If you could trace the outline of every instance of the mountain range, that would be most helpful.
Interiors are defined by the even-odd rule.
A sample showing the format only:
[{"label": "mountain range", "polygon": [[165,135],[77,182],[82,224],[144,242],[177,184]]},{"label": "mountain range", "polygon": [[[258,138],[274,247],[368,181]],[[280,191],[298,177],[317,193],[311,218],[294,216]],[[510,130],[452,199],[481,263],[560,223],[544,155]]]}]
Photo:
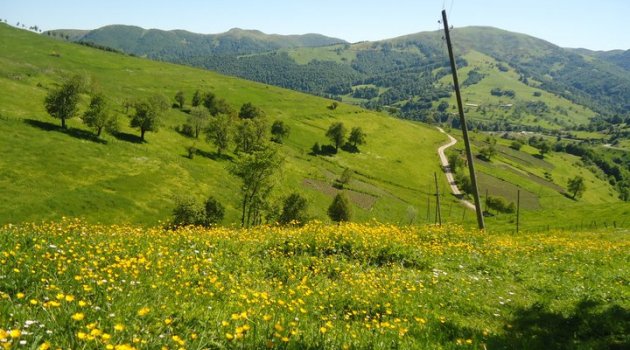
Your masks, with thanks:
[{"label": "mountain range", "polygon": [[[90,31],[60,30],[45,33],[79,42],[112,48],[134,55],[214,70],[225,74],[358,104],[373,109],[384,109],[405,118],[427,121],[438,117],[430,111],[439,103],[450,98],[449,68],[441,31],[419,33],[376,42],[348,43],[342,40],[315,34],[296,36],[268,35],[259,31],[234,29],[222,34],[204,35],[178,30],[173,31],[149,30],[131,26],[113,25]],[[513,72],[519,79],[504,86],[495,85],[496,91],[514,91],[530,88],[537,89],[589,109],[587,119],[591,120],[595,115],[604,118],[630,114],[630,51],[595,52],[582,49],[566,49],[534,37],[489,27],[454,28],[452,35],[460,68],[469,67],[462,79],[464,86],[474,90],[477,83],[501,73]],[[547,113],[547,119],[565,120],[550,123],[559,128],[586,122],[564,117],[568,112],[551,113],[548,106],[524,106],[522,114],[534,116]],[[518,96],[500,104],[517,105],[525,96]],[[511,125],[523,127],[527,124],[509,117]],[[529,96],[523,103],[531,102]],[[473,116],[477,120],[487,119]]]}]

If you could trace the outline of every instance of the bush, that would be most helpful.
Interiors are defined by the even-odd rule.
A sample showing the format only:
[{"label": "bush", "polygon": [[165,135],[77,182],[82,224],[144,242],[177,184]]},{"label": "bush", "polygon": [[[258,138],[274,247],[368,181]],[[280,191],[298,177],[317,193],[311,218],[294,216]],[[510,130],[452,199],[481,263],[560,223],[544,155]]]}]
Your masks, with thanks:
[{"label": "bush", "polygon": [[172,224],[178,226],[194,225],[198,225],[203,222],[204,214],[204,210],[193,198],[189,197],[180,197],[176,199],[176,204],[173,210],[172,214],[173,218],[172,220]]},{"label": "bush", "polygon": [[328,209],[328,214],[331,220],[335,222],[349,221],[351,217],[351,210],[349,201],[346,196],[343,192],[339,192],[335,197],[332,202]]},{"label": "bush", "polygon": [[343,172],[338,179],[336,179],[334,184],[333,186],[337,188],[342,189],[344,188],[344,186],[348,185],[353,175],[353,171],[348,168],[345,168]]},{"label": "bush", "polygon": [[205,211],[205,215],[203,225],[206,226],[210,226],[218,224],[222,221],[224,217],[225,209],[223,205],[217,200],[211,196],[206,201],[204,207]]},{"label": "bush", "polygon": [[307,208],[308,210],[308,202],[306,198],[297,193],[293,193],[284,200],[282,211],[278,220],[279,223],[285,225],[291,224],[296,225],[302,225],[308,221]]},{"label": "bush", "polygon": [[321,148],[318,142],[317,142],[312,146],[311,151],[311,152],[313,155],[317,155],[321,153]]},{"label": "bush", "polygon": [[511,148],[518,151],[520,150],[523,144],[519,141],[514,140],[510,145],[510,149]]},{"label": "bush", "polygon": [[223,220],[225,210],[222,204],[212,197],[209,197],[206,201],[204,205],[202,205],[197,202],[191,197],[180,197],[176,199],[176,204],[171,215],[173,215],[172,224],[176,226],[197,225],[206,227],[217,224]]},{"label": "bush", "polygon": [[508,203],[503,197],[488,196],[486,200],[486,208],[487,210],[491,209],[503,213],[514,213],[516,208],[514,202]]}]

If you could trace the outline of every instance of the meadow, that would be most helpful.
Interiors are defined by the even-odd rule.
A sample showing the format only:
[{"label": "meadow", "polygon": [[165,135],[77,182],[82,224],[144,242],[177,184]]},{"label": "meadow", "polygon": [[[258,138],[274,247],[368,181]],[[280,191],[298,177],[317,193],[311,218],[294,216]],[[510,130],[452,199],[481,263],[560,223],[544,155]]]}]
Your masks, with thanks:
[{"label": "meadow", "polygon": [[468,231],[456,226],[401,227],[376,223],[332,226],[316,222],[297,228],[263,226],[248,230],[220,227],[209,229],[186,227],[173,230],[120,225],[104,226],[88,224],[74,218],[39,224],[6,225],[0,229],[0,347],[7,349],[241,349],[252,348],[297,349],[622,349],[630,345],[630,260],[628,231],[552,232],[541,234],[513,235]]}]

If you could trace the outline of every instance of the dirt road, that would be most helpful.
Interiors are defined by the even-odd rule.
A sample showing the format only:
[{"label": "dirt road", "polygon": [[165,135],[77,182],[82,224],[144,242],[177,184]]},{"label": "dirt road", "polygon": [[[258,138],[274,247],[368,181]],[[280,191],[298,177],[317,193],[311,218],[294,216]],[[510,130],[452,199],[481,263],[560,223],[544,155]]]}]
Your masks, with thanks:
[{"label": "dirt road", "polygon": [[449,138],[449,142],[445,144],[438,148],[438,153],[443,169],[445,173],[452,192],[460,201],[463,205],[471,209],[475,210],[475,205],[467,200],[463,199],[463,195],[457,186],[455,181],[453,172],[451,170],[448,160],[447,156],[445,154],[445,150],[457,143],[457,140],[453,137],[445,132],[441,127],[437,127],[438,130],[443,133]]}]

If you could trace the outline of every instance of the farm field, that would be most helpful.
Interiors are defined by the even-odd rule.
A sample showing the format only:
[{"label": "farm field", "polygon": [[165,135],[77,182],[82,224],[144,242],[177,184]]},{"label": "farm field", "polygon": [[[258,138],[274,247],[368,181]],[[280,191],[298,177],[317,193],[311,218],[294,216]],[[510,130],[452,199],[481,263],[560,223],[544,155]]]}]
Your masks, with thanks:
[{"label": "farm field", "polygon": [[213,229],[183,228],[174,231],[121,225],[101,226],[70,219],[54,223],[11,225],[0,228],[0,345],[5,348],[166,349],[276,348],[281,349],[437,349],[623,349],[630,344],[629,232],[610,230],[516,235],[482,233],[455,226],[402,227],[379,224],[344,224],[336,227],[314,222],[301,228],[259,227],[248,230],[222,227]]}]

